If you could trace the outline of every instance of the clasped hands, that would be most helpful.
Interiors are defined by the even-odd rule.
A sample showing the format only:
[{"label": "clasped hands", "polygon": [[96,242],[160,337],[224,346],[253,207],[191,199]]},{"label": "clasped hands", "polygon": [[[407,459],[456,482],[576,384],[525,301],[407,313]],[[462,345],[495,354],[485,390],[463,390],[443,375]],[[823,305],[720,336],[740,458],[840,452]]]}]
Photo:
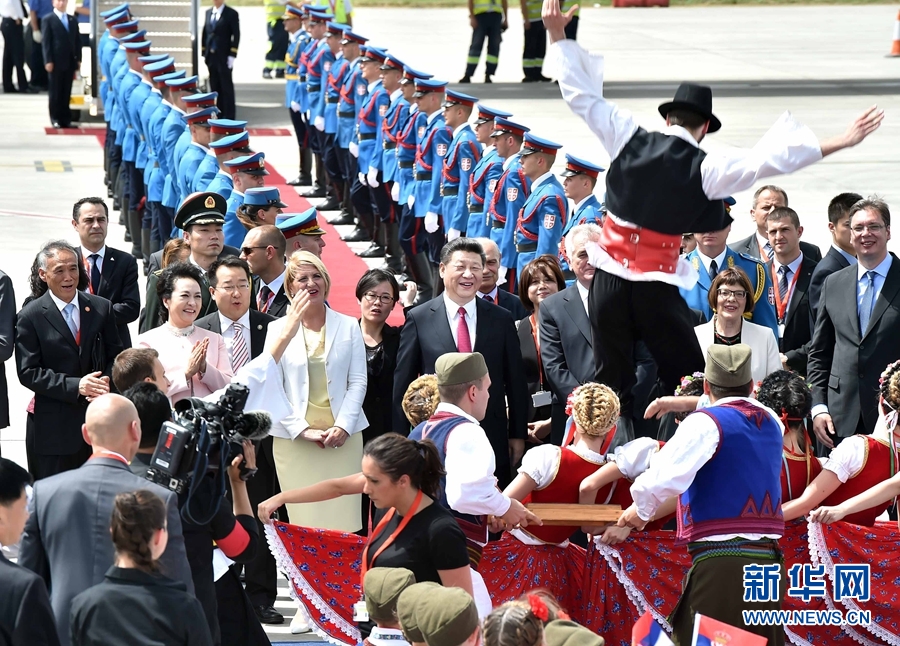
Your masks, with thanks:
[{"label": "clasped hands", "polygon": [[323,448],[329,447],[338,448],[342,446],[350,436],[344,429],[334,426],[325,430],[310,428],[304,429],[299,436],[305,440],[318,443]]}]

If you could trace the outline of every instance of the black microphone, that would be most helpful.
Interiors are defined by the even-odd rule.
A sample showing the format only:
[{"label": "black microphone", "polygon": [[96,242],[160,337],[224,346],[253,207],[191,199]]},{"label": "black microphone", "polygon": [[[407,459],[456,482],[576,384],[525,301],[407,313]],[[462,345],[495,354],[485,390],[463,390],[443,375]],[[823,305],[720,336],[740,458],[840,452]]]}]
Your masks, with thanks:
[{"label": "black microphone", "polygon": [[248,411],[243,413],[238,417],[233,429],[234,436],[233,441],[258,441],[268,436],[272,426],[272,419],[268,412],[264,411]]}]

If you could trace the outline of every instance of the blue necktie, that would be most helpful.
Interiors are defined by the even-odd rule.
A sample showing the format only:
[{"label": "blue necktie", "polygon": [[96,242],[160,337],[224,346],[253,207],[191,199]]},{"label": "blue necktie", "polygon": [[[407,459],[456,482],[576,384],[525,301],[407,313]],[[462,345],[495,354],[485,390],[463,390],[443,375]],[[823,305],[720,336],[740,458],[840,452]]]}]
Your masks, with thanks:
[{"label": "blue necktie", "polygon": [[874,284],[876,272],[871,270],[866,272],[866,277],[868,281],[866,289],[861,301],[859,310],[860,338],[864,337],[867,330],[874,305],[875,299],[875,284]]},{"label": "blue necktie", "polygon": [[718,268],[716,260],[711,260],[709,268],[709,274],[711,282],[714,280],[718,272]]},{"label": "blue necktie", "polygon": [[63,26],[67,32],[69,28],[67,16],[64,14],[62,18],[60,19]]},{"label": "blue necktie", "polygon": [[72,303],[68,303],[63,309],[63,315],[66,322],[74,338],[77,340],[78,333],[76,324],[74,320],[74,315],[75,305]]}]

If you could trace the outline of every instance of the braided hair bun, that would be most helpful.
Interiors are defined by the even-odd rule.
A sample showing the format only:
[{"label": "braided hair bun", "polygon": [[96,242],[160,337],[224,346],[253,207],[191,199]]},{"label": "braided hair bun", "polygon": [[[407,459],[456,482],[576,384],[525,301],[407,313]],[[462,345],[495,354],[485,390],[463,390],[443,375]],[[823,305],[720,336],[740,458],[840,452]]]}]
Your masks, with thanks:
[{"label": "braided hair bun", "polygon": [[578,429],[588,435],[595,436],[604,436],[614,427],[620,414],[620,404],[619,399],[613,390],[606,385],[594,382],[589,382],[572,391],[571,400],[571,413]]},{"label": "braided hair bun", "polygon": [[430,418],[434,413],[440,401],[436,376],[432,374],[427,374],[419,377],[410,384],[405,393],[402,400],[402,410],[413,427]]},{"label": "braided hair bun", "polygon": [[[895,361],[886,367],[881,376],[879,381],[880,385],[880,394],[884,402],[892,411],[900,411],[900,361]],[[891,411],[885,410],[885,414]]]},{"label": "braided hair bun", "polygon": [[166,504],[153,492],[146,490],[138,490],[133,492],[122,492],[115,497],[110,529],[112,541],[118,554],[126,556],[131,559],[138,569],[149,572],[155,572],[159,566],[152,556],[151,544],[155,531],[166,528]]}]

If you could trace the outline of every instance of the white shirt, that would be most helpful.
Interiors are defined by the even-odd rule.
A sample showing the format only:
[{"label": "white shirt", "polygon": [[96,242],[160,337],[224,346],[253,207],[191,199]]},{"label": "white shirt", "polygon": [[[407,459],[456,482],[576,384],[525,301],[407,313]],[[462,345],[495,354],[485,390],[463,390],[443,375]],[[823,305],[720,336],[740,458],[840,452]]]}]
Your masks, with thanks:
[{"label": "white shirt", "polygon": [[726,267],[723,267],[723,262],[724,264],[727,251],[727,246],[719,255],[714,258],[711,258],[705,255],[697,247],[697,254],[708,275],[709,273],[710,267],[712,260],[716,260],[717,272],[721,272]]},{"label": "white shirt", "polygon": [[18,0],[0,0],[0,17],[9,18],[20,20],[24,20],[26,17],[23,10],[22,3]]},{"label": "white shirt", "polygon": [[59,10],[54,8],[53,12],[60,20],[63,24],[65,28],[69,28],[69,21],[68,23],[67,13],[59,11]]},{"label": "white shirt", "polygon": [[458,126],[453,130],[453,133],[452,138],[455,139],[459,133],[463,130],[469,125],[468,122],[464,122]]},{"label": "white shirt", "polygon": [[82,245],[80,248],[81,250],[82,257],[87,264],[86,268],[90,278],[90,263],[89,256],[95,253],[100,257],[95,261],[99,271],[102,273],[103,265],[107,248],[105,244],[101,249],[96,252],[92,252],[88,250]]},{"label": "white shirt", "polygon": [[593,194],[589,194],[583,198],[578,202],[574,205],[573,213],[578,212],[578,211],[585,202],[592,197],[593,197]]},{"label": "white shirt", "polygon": [[589,316],[588,301],[589,292],[588,288],[584,287],[577,279],[575,283],[580,297],[586,312]]},{"label": "white shirt", "polygon": [[[70,302],[74,304],[73,316],[72,316],[77,330],[80,330],[80,312],[77,294]],[[48,290],[52,300],[62,315],[64,320],[66,320],[65,314],[63,314],[63,310],[69,303],[63,301],[57,297],[50,291]]]},{"label": "white shirt", "polygon": [[533,181],[531,187],[531,192],[534,192],[542,184],[549,180],[553,176],[552,172],[548,171]]},{"label": "white shirt", "polygon": [[[459,347],[457,335],[457,329],[459,318],[459,311],[460,306],[451,300],[445,291],[443,296],[449,324],[455,347]],[[472,349],[474,350],[476,338],[477,309],[474,298],[462,307],[466,310],[466,323],[469,331],[469,335]]]},{"label": "white shirt", "polygon": [[833,243],[831,246],[840,254],[852,265],[859,263],[856,257],[848,253]]},{"label": "white shirt", "polygon": [[[685,492],[691,485],[697,473],[716,453],[719,440],[719,430],[714,420],[706,415],[691,415],[681,422],[674,436],[663,446],[646,471],[637,478],[631,488],[632,497],[637,507],[638,516],[645,521],[651,519],[657,510],[667,499]],[[780,534],[763,534],[745,533],[715,535],[702,539],[706,541],[724,541],[740,537],[749,540],[759,540],[763,538],[780,538]],[[767,412],[777,423],[783,433],[783,425],[772,410],[751,399],[736,397],[728,397],[716,401],[712,407],[734,401],[747,401]]]},{"label": "white shirt", "polygon": [[479,292],[478,296],[485,300],[489,296],[492,300],[493,304],[498,304],[498,292],[499,290],[496,284],[492,291],[488,293],[483,293]]},{"label": "white shirt", "polygon": [[[234,332],[233,325],[234,321],[226,317],[220,312],[218,312],[220,323],[221,334],[224,339],[226,347],[228,351],[229,357],[233,357],[232,350],[234,343]],[[248,353],[248,358],[250,353],[250,323],[249,310],[237,321],[242,327],[241,333],[243,337]]]},{"label": "white shirt", "polygon": [[393,103],[402,95],[402,88],[399,88],[390,94],[390,102]]},{"label": "white shirt", "polygon": [[446,446],[445,469],[447,473],[445,494],[450,508],[460,513],[501,516],[507,512],[511,504],[510,499],[499,490],[494,472],[496,467],[494,453],[485,433],[476,420],[455,405],[444,403],[440,403],[435,411],[454,414],[467,418],[470,422],[460,423],[449,435]]},{"label": "white shirt", "polygon": [[276,295],[281,288],[284,282],[285,277],[285,273],[281,273],[273,279],[271,283],[267,284],[263,281],[262,286],[268,287],[272,293],[272,299]]},{"label": "white shirt", "polygon": [[427,122],[426,120],[427,125],[430,125],[436,118],[442,114],[442,110],[438,110],[433,113],[427,116]]},{"label": "white shirt", "polygon": [[[767,237],[760,234],[758,229],[755,234],[756,239],[760,252],[761,257],[764,261],[769,259],[762,253],[764,251],[767,244],[768,244],[770,249],[774,250],[771,245]],[[772,257],[774,258],[774,254]]]}]

